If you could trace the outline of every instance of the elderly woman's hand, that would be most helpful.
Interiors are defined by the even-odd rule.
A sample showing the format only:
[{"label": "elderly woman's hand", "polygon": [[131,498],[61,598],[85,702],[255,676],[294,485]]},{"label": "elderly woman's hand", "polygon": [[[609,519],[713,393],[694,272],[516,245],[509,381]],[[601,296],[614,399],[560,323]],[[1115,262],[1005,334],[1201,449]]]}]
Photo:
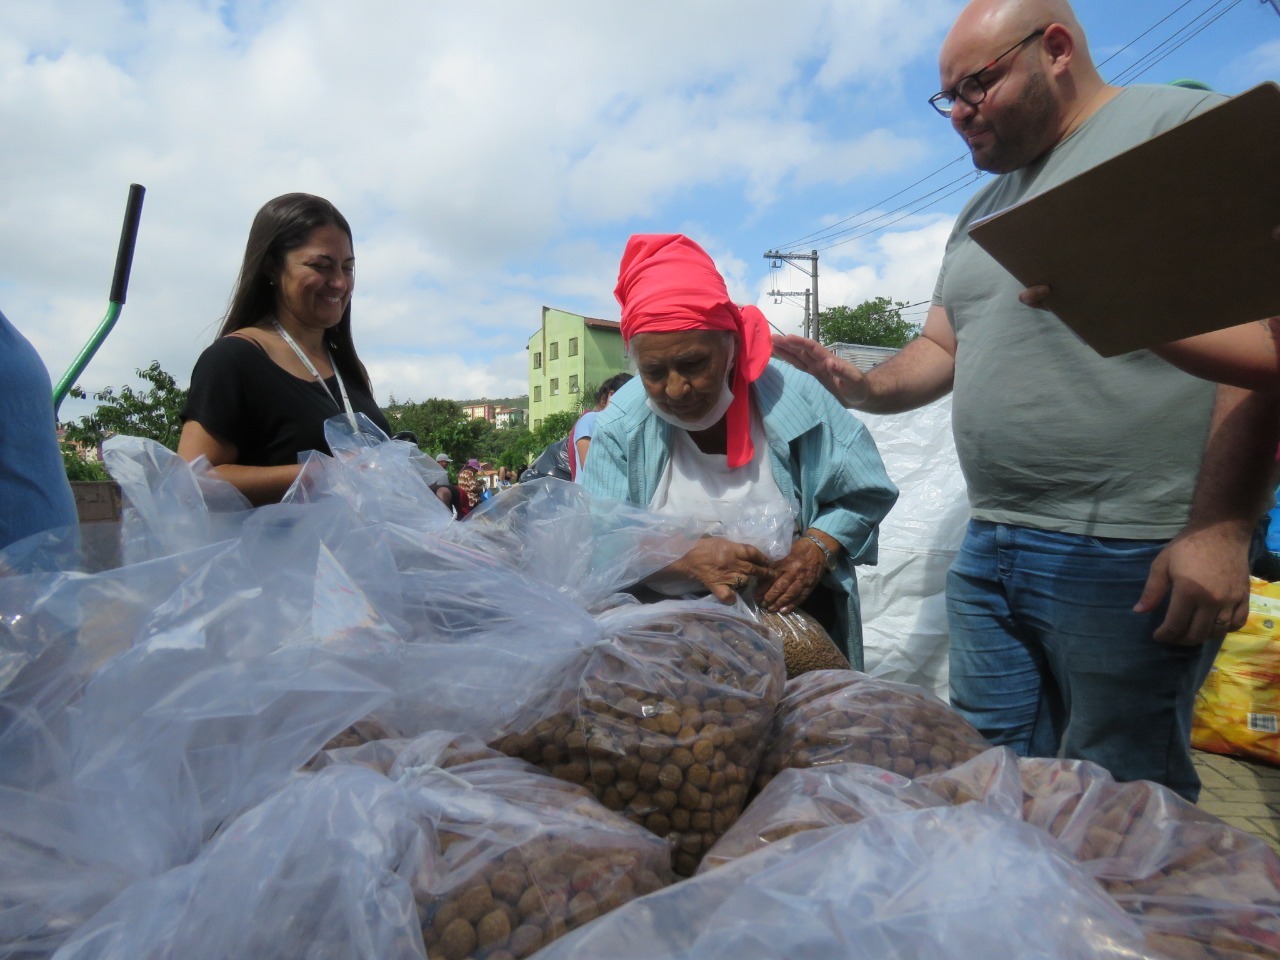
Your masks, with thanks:
[{"label": "elderly woman's hand", "polygon": [[768,558],[756,547],[721,538],[710,537],[702,539],[683,557],[668,566],[667,571],[685,578],[700,581],[721,603],[732,603],[738,591],[753,577],[759,580],[772,580],[774,573],[768,564]]},{"label": "elderly woman's hand", "polygon": [[[818,583],[826,569],[826,556],[818,546],[805,535],[794,541],[788,556],[773,565],[774,578],[771,583],[759,585],[756,592],[757,603],[765,610],[782,614],[789,613],[806,600]],[[832,541],[827,548],[833,550],[839,550],[839,544]]]}]

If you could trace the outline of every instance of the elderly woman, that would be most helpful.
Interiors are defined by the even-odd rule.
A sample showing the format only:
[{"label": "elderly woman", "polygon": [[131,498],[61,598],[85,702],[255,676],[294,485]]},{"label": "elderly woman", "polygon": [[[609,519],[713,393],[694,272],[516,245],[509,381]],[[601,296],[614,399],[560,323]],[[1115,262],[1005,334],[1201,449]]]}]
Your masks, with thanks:
[{"label": "elderly woman", "polygon": [[[767,610],[785,613],[800,607],[817,616],[856,668],[863,668],[861,627],[855,565],[876,562],[877,526],[898,497],[869,434],[815,379],[786,365],[771,362],[768,324],[758,308],[735,306],[712,260],[698,245],[683,235],[636,235],[626,244],[615,294],[621,306],[622,335],[640,376],[620,389],[595,422],[591,451],[580,481],[590,493],[717,525],[726,535],[705,537],[659,577],[699,585],[726,603],[754,578],[756,601]],[[751,534],[763,530],[765,537],[752,544]],[[761,548],[774,547],[772,560]]]},{"label": "elderly woman", "polygon": [[216,471],[255,504],[279,501],[299,474],[299,454],[312,450],[330,453],[324,435],[324,421],[341,414],[363,413],[387,434],[391,430],[374,399],[367,372],[356,353],[351,330],[351,301],[355,283],[352,232],[344,216],[326,199],[295,192],[275,198],[260,208],[252,224],[235,292],[217,339],[200,355],[193,372],[178,451],[188,462],[203,454]]}]

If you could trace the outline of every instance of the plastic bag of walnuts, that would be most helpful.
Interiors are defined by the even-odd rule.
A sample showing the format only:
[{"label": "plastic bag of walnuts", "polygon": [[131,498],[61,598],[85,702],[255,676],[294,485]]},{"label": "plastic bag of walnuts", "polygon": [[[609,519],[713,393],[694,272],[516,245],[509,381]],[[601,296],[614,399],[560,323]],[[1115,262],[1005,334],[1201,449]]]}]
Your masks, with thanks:
[{"label": "plastic bag of walnuts", "polygon": [[562,779],[588,787],[608,809],[617,811],[671,843],[676,873],[691,876],[705,851],[730,827],[744,806],[783,684],[783,663],[780,649],[755,622],[729,608],[705,601],[669,601],[619,608],[597,618],[605,638],[579,670],[566,677],[562,689],[532,706],[491,744],[504,753],[530,761]]},{"label": "plastic bag of walnuts", "polygon": [[1139,924],[1153,949],[1179,960],[1232,960],[1280,956],[1280,857],[1265,843],[1194,806],[1166,788],[1147,781],[1117,783],[1104,768],[1082,761],[1027,759],[1020,761],[1026,820],[1053,835]]},{"label": "plastic bag of walnuts", "polygon": [[849,763],[810,768],[782,770],[747,807],[737,821],[706,854],[699,868],[701,874],[791,835],[808,830],[855,823],[871,815],[940,806],[945,803],[938,795],[908,779],[876,767]]},{"label": "plastic bag of walnuts", "polygon": [[818,621],[806,612],[798,609],[786,614],[756,609],[752,609],[753,613],[783,647],[787,680],[811,671],[831,669],[851,669],[850,663]]},{"label": "plastic bag of walnuts", "polygon": [[561,935],[637,897],[672,883],[669,848],[663,841],[606,809],[585,789],[551,778],[529,765],[490,750],[474,738],[436,732],[410,741],[402,747],[388,774],[409,790],[413,817],[423,827],[426,842],[422,860],[412,880],[428,957],[449,960],[526,957]]},{"label": "plastic bag of walnuts", "polygon": [[955,805],[976,801],[1019,817],[1055,837],[1137,923],[1144,933],[1149,947],[1157,956],[1193,960],[1229,960],[1280,955],[1280,859],[1266,844],[1201,810],[1160,785],[1145,781],[1118,784],[1105,769],[1084,761],[1015,757],[1006,748],[994,748],[959,767],[917,780]]},{"label": "plastic bag of walnuts", "polygon": [[975,803],[870,816],[859,823],[807,831],[780,840],[757,852],[630,903],[548,946],[536,960],[729,960],[789,960],[819,958],[970,960],[977,958],[1040,958],[1044,960],[1171,960],[1146,949],[1136,924],[1044,832]]},{"label": "plastic bag of walnuts", "polygon": [[911,779],[953,767],[988,749],[991,745],[951,708],[919,687],[876,679],[855,671],[827,670],[804,674],[787,684],[777,712],[768,749],[762,761],[755,785],[761,790],[781,769],[837,763],[861,763],[879,767]]},{"label": "plastic bag of walnuts", "polygon": [[1019,757],[1008,747],[993,747],[955,767],[920,777],[916,781],[920,786],[928,788],[952,805],[974,802],[982,803],[1017,819],[1024,819],[1024,797]]}]

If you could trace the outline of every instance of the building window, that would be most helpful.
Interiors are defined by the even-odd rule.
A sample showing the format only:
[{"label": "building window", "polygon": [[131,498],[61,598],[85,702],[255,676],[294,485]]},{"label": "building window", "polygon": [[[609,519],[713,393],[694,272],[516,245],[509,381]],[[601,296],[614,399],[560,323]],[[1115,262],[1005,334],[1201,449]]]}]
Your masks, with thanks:
[{"label": "building window", "polygon": [[568,356],[573,357],[578,355],[578,338],[570,338],[568,342]]},{"label": "building window", "polygon": [[542,352],[535,352],[533,355],[533,369],[539,369],[542,367]]},{"label": "building window", "polygon": [[549,382],[549,392],[550,396],[557,396],[559,389],[559,378],[552,378]]},{"label": "building window", "polygon": [[542,398],[542,389],[540,385],[535,385],[533,389],[534,391],[534,402],[540,402]]},{"label": "building window", "polygon": [[548,360],[558,360],[559,353],[558,352],[558,342],[553,342],[548,345]]},{"label": "building window", "polygon": [[571,375],[569,378],[569,382],[568,389],[570,393],[579,393],[579,388],[578,375]]},{"label": "building window", "polygon": [[542,422],[541,418],[534,421],[534,426],[533,428],[535,432],[540,426]]}]

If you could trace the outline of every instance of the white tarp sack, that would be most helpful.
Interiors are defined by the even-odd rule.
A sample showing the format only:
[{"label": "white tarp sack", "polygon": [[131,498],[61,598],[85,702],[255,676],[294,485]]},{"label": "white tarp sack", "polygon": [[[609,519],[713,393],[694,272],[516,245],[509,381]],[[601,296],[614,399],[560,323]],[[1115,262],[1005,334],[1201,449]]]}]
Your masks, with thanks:
[{"label": "white tarp sack", "polygon": [[858,569],[863,622],[866,672],[875,677],[922,686],[944,700],[948,699],[948,630],[945,603],[946,576],[964,535],[969,516],[967,489],[959,466],[951,428],[951,399],[950,394],[921,409],[890,415],[857,414],[876,441],[889,476],[900,489],[900,499],[880,526],[878,565]]}]

